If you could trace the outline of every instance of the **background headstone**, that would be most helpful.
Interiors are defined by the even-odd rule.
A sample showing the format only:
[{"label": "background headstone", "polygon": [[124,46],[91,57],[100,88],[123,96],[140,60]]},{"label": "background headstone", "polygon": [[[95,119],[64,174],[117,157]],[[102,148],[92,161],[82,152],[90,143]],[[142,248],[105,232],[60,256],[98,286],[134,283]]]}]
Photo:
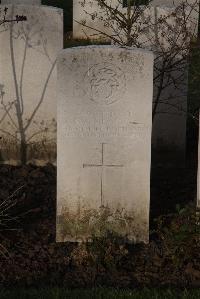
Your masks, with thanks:
[{"label": "background headstone", "polygon": [[[135,33],[135,39],[134,37],[135,44],[131,45],[134,47],[145,49],[155,50],[153,49],[155,48],[151,46],[156,44],[155,43],[156,36],[155,31],[155,8],[150,6],[146,7],[142,7],[137,17],[137,22],[133,23],[132,30],[133,37]],[[116,40],[125,44],[127,43],[127,36],[124,29],[119,29],[118,23],[116,21],[112,23],[114,23],[113,30],[111,36],[114,36]],[[127,8],[124,8],[120,10],[127,18]],[[117,42],[114,40],[110,42],[117,45]]]},{"label": "background headstone", "polygon": [[[87,0],[73,0],[73,38],[84,39],[100,39],[103,37],[97,31],[90,29],[94,28],[106,33],[108,36],[103,38],[108,41],[110,40],[109,36],[113,35],[113,30],[104,20],[106,19],[104,13],[97,3],[97,1]],[[193,8],[192,13],[190,19],[193,19],[193,24],[197,31],[198,18],[199,16],[199,9],[198,0],[154,0],[149,3],[149,10],[153,7],[170,8],[174,8],[184,3],[188,5]],[[109,7],[110,5],[114,7],[121,11],[122,13],[126,13],[126,8],[121,5],[118,0],[105,0]],[[91,28],[88,28],[82,25],[75,22],[83,23]]]},{"label": "background headstone", "polygon": [[[103,39],[110,40],[110,38],[108,37],[103,36],[96,31],[91,29],[94,28],[106,33],[106,34],[111,35],[113,30],[109,27],[105,25],[105,24],[101,19],[102,16],[104,19],[104,13],[97,3],[96,1],[86,0],[74,0],[73,3],[73,38],[78,39]],[[117,0],[106,0],[108,4],[112,4],[113,5],[119,1]],[[79,23],[83,23],[90,27],[92,27],[90,28],[84,26]]]},{"label": "background headstone", "polygon": [[151,137],[153,78],[153,53],[144,50],[128,49],[109,46],[90,46],[67,49],[61,52],[58,59],[58,136],[57,152],[58,156],[57,163],[57,241],[84,241],[90,239],[93,234],[101,236],[110,231],[130,242],[148,241],[149,216],[150,176],[151,148]]},{"label": "background headstone", "polygon": [[[172,7],[154,7],[150,6],[144,10],[137,22],[133,27],[133,32],[138,32],[138,37],[134,39],[135,44],[142,48],[151,49],[155,53],[154,70],[154,106],[156,109],[156,113],[153,119],[152,142],[153,152],[153,165],[163,163],[167,166],[179,166],[184,167],[186,143],[187,100],[188,78],[188,64],[184,57],[188,54],[186,49],[190,49],[187,45],[190,40],[189,36],[185,41],[185,35],[182,31],[183,26],[180,21],[186,17],[187,21],[186,24],[187,32],[196,35],[196,27],[198,23],[191,15],[191,8],[187,7],[184,11],[180,6],[179,9]],[[162,67],[164,59],[168,59],[167,63],[173,66],[166,71],[167,67]],[[162,74],[163,69],[165,73],[162,84],[164,88],[162,88],[160,93],[159,87],[161,82]],[[148,20],[148,25],[144,26],[140,19]],[[125,41],[125,37],[124,33],[120,32],[120,39]],[[156,108],[155,104],[158,94],[159,96],[159,103]],[[174,51],[178,45],[179,49]],[[124,7],[124,13],[127,11]],[[147,26],[149,30],[145,30]],[[159,76],[158,80],[155,79]]]},{"label": "background headstone", "polygon": [[[23,15],[27,17],[27,21],[23,22],[6,23],[0,27],[0,68],[1,72],[0,77],[0,137],[0,163],[4,163],[19,164],[25,154],[23,151],[27,151],[27,162],[42,164],[49,162],[54,163],[56,158],[56,66],[57,52],[63,48],[63,14],[61,9],[46,6],[22,4],[16,5],[5,4],[0,6],[2,11],[6,6],[8,9],[7,18],[13,18],[17,15]],[[37,4],[37,1],[33,2],[30,4]]]},{"label": "background headstone", "polygon": [[[184,56],[187,52],[184,47],[186,44],[183,38],[184,34],[181,33],[182,27],[176,22],[177,18],[177,14],[175,8],[157,7],[155,9],[157,20],[164,18],[167,22],[155,27],[157,37],[155,41],[155,52],[158,58],[161,52],[165,53],[160,60],[155,60],[155,77],[160,72],[156,69],[162,70],[162,65],[167,53],[173,53],[173,50],[178,46],[181,51],[175,51],[175,58],[172,59],[173,55],[169,58],[169,62],[172,66],[168,74],[166,71],[163,81],[163,86],[166,86],[162,90],[153,123],[152,137],[153,157],[153,161],[158,162],[165,161],[165,166],[173,166],[178,165],[185,167],[186,135],[187,107],[188,77],[188,64]],[[159,82],[154,82],[154,100],[155,102],[159,92]],[[188,33],[191,29],[191,23],[188,19],[187,26]],[[174,30],[169,34],[171,27]],[[175,17],[173,16],[173,12],[175,12]]]}]

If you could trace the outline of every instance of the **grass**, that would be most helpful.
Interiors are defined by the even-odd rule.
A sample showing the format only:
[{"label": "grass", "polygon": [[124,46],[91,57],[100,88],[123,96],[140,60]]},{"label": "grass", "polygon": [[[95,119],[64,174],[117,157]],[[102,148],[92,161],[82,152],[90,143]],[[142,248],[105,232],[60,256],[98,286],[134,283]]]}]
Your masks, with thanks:
[{"label": "grass", "polygon": [[64,48],[77,47],[81,46],[96,45],[110,45],[110,42],[106,42],[105,40],[98,40],[82,39],[71,39],[67,40],[64,40]]},{"label": "grass", "polygon": [[129,290],[125,290],[109,289],[101,288],[86,290],[88,289],[76,289],[72,290],[61,288],[53,288],[51,289],[26,289],[0,290],[0,299],[15,299],[13,298],[22,299],[42,299],[46,298],[51,299],[93,299],[91,298],[98,299],[143,299],[141,298],[150,299],[173,299],[177,298],[184,299],[200,299],[200,290],[185,290],[181,291],[168,289],[164,290],[158,289]]}]

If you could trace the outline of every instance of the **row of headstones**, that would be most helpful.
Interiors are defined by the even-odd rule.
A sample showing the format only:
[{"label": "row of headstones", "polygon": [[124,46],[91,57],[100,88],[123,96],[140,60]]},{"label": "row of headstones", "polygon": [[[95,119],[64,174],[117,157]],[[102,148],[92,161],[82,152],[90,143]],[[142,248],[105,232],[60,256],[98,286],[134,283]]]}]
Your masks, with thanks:
[{"label": "row of headstones", "polygon": [[[165,161],[165,165],[169,166],[178,165],[183,166],[185,161],[186,143],[186,128],[188,104],[187,94],[188,92],[188,64],[186,60],[183,60],[176,54],[177,61],[180,67],[176,67],[176,71],[172,70],[170,75],[165,76],[166,86],[160,93],[158,86],[161,82],[155,82],[154,89],[153,103],[155,103],[159,93],[159,103],[155,105],[156,111],[153,122],[152,139],[152,147],[156,164]],[[152,0],[146,8],[141,7],[140,17],[135,24],[133,29],[136,35],[139,31],[137,41],[143,49],[156,49],[160,44],[164,43],[164,52],[167,53],[167,49],[175,50],[170,44],[169,31],[168,26],[163,25],[162,21],[157,21],[166,18],[166,24],[175,25],[175,19],[173,15],[177,7],[181,6],[182,0]],[[75,0],[73,3],[73,34],[74,38],[83,39],[105,39],[110,42],[112,36],[120,41],[124,39],[123,32],[122,33],[112,24],[108,27],[109,19],[102,8],[98,5],[98,1],[82,0]],[[188,14],[187,20],[188,30],[196,35],[198,27],[198,13],[199,9],[197,0],[190,0],[185,3],[185,10]],[[108,6],[111,6],[126,15],[127,8],[122,5],[124,1],[116,0],[106,0]],[[181,44],[183,43],[182,37],[185,35],[181,33],[182,28],[179,24],[171,35],[174,35],[174,39]],[[155,78],[158,74],[157,69],[162,69],[162,59],[159,64],[155,64]],[[148,28],[147,32],[142,32],[142,27]],[[173,80],[179,82],[179,86],[173,83]],[[104,31],[106,37],[99,33]],[[144,21],[148,22],[148,25],[144,25]],[[137,31],[136,27],[141,28]],[[162,48],[158,55],[162,52]],[[97,31],[91,28],[97,29]]]},{"label": "row of headstones", "polygon": [[[31,143],[31,137],[48,151],[46,142],[51,130],[48,120],[52,118],[56,119],[56,107],[58,124],[57,140],[57,241],[82,240],[87,240],[94,234],[100,237],[110,231],[130,241],[148,241],[148,227],[150,179],[151,141],[151,126],[153,77],[153,54],[142,50],[133,50],[121,49],[113,46],[87,47],[64,50],[58,57],[58,66],[57,71],[55,64],[57,53],[62,47],[62,11],[54,8],[40,6],[18,5],[13,7],[7,4],[8,16],[11,20],[16,14],[27,16],[27,22],[3,26],[0,37],[1,47],[0,57],[1,73],[1,132],[7,134],[13,141],[12,151],[16,150],[17,136],[20,141],[24,135],[29,147]],[[13,153],[13,161],[17,161],[15,152],[7,151],[7,161],[10,161]],[[2,137],[1,152],[3,156],[8,145]],[[36,162],[31,155],[36,155],[29,150],[28,160]],[[41,157],[40,147],[35,147],[40,159]],[[23,125],[21,133],[19,129],[20,119]],[[56,90],[56,80],[58,84],[58,94]],[[19,147],[24,145],[19,143]]]},{"label": "row of headstones", "polygon": [[[7,23],[0,28],[1,57],[0,58],[1,67],[0,82],[0,114],[1,136],[0,142],[1,148],[0,157],[0,161],[14,164],[19,163],[21,142],[24,149],[21,153],[22,156],[26,152],[28,161],[39,164],[44,163],[48,161],[56,164],[56,104],[55,100],[56,96],[56,74],[55,63],[57,52],[63,48],[63,21],[62,10],[53,7],[41,6],[41,0],[2,0],[2,10],[5,3],[8,6],[10,15],[23,14],[28,16],[28,21],[25,23],[19,23],[11,26]],[[180,159],[181,164],[184,165],[184,157],[186,142],[187,86],[187,65],[185,61],[185,75],[180,88],[175,88],[171,85],[162,92],[161,100],[157,108],[157,112],[153,122],[152,143],[154,151],[159,156],[162,152],[166,152],[168,158],[166,164],[172,164]],[[80,0],[74,1],[74,19],[80,20],[88,14],[84,15]],[[87,0],[85,10],[89,9],[90,2],[90,9],[99,11],[94,6],[95,2]],[[82,31],[80,27],[76,27],[76,23],[74,21],[74,38]],[[157,16],[166,13],[167,8],[159,8],[160,14],[157,11]],[[153,18],[154,8],[149,8],[147,14]],[[10,4],[21,4],[14,7],[12,13]],[[172,77],[180,77],[179,72],[175,72]],[[156,87],[154,93],[154,100],[157,96]],[[34,5],[30,10],[29,6],[23,4]],[[172,7],[172,3],[168,0],[168,5]],[[154,0],[152,5],[158,5]],[[95,28],[95,22],[90,25]],[[145,47],[150,48],[148,42]],[[20,145],[16,147],[16,142]],[[23,104],[25,99],[26,105]],[[181,1],[177,1],[176,5]],[[88,29],[84,27],[84,31]],[[10,33],[12,37],[10,40]],[[80,6],[82,10],[81,14]]]},{"label": "row of headstones", "polygon": [[[58,67],[56,72],[56,61],[57,53],[62,47],[62,11],[47,7],[24,5],[11,6],[4,1],[8,9],[7,18],[12,19],[16,14],[27,16],[27,22],[3,26],[0,36],[1,48],[0,56],[1,74],[1,132],[11,139],[14,147],[7,152],[7,160],[10,162],[13,153],[13,161],[17,160],[15,151],[18,137],[20,146],[23,137],[30,147],[32,138],[46,148],[47,137],[50,133],[49,119],[56,119],[56,107],[58,124],[57,143],[57,241],[69,241],[88,240],[93,234],[103,237],[109,230],[130,241],[148,241],[148,225],[150,178],[151,142],[151,134],[153,54],[142,50],[133,50],[121,49],[113,46],[87,47],[65,50],[57,57]],[[1,146],[1,154],[5,155],[7,144],[3,136]],[[37,162],[32,159],[30,149],[27,160]],[[40,148],[35,147],[38,153],[41,159]],[[56,81],[58,85],[56,93]]]},{"label": "row of headstones", "polygon": [[[89,240],[93,235],[104,236],[110,231],[128,242],[148,241],[150,184],[151,139],[153,80],[153,53],[140,49],[128,49],[111,46],[102,46],[80,47],[64,50],[58,55],[58,51],[62,48],[62,11],[56,8],[47,7],[36,5],[9,5],[8,0],[2,2],[8,7],[8,16],[27,15],[27,22],[6,24],[1,28],[0,39],[0,89],[1,102],[0,127],[2,133],[1,144],[1,156],[7,154],[7,161],[11,162],[11,157],[16,162],[28,151],[27,160],[32,162],[45,161],[53,161],[53,154],[48,154],[55,151],[56,113],[57,108],[57,241],[70,241]],[[19,148],[16,153],[16,143]]]}]

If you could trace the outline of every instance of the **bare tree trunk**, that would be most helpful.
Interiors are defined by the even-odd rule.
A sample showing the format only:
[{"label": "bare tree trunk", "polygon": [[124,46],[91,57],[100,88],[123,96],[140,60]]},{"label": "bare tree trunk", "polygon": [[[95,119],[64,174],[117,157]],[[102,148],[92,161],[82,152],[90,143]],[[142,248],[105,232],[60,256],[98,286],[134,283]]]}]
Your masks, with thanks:
[{"label": "bare tree trunk", "polygon": [[20,156],[21,164],[24,165],[27,163],[27,146],[26,139],[22,139],[24,140],[21,140],[20,149]]},{"label": "bare tree trunk", "polygon": [[[13,75],[15,89],[16,97],[16,101],[15,105],[17,118],[19,131],[20,137],[20,160],[22,165],[25,165],[27,162],[27,145],[26,138],[23,121],[22,112],[20,101],[20,97],[18,87],[17,77],[16,70],[15,59],[14,55],[13,36],[13,23],[11,23],[10,28],[10,46],[11,60]],[[14,13],[14,8],[12,8],[12,17]]]}]

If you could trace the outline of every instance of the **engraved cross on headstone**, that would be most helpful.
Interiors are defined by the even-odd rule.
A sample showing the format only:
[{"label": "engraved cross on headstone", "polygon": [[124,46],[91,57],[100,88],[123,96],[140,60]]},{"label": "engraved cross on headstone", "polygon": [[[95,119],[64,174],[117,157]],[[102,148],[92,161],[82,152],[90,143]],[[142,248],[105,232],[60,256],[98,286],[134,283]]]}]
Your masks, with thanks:
[{"label": "engraved cross on headstone", "polygon": [[101,153],[101,164],[83,164],[83,168],[90,167],[100,167],[101,169],[101,188],[100,186],[101,192],[101,206],[103,205],[103,201],[104,197],[103,192],[103,172],[104,168],[111,167],[122,167],[125,165],[117,164],[104,164],[104,157],[105,143],[102,143],[101,146],[102,146]]}]

